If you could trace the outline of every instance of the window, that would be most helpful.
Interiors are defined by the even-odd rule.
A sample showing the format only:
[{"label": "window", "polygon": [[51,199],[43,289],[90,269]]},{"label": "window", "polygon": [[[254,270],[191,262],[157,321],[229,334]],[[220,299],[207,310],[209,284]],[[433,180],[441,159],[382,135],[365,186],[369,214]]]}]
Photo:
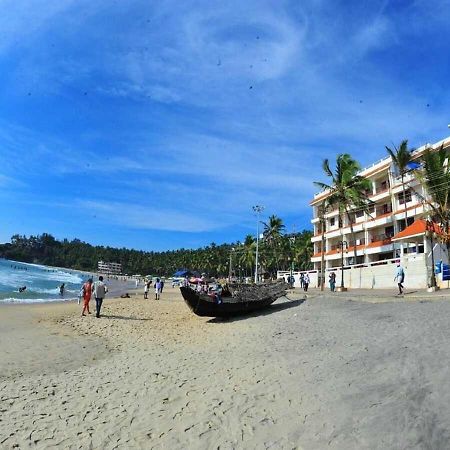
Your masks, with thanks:
[{"label": "window", "polygon": [[[411,200],[411,192],[410,190],[406,190],[405,193],[406,202],[410,202]],[[406,203],[405,202],[403,195],[403,192],[402,192],[398,194],[399,203],[402,204]]]},{"label": "window", "polygon": [[407,220],[407,225],[405,225],[405,220],[403,219],[397,221],[398,225],[399,231],[403,231],[406,227],[407,226],[411,225],[414,221],[414,217],[408,217]]},{"label": "window", "polygon": [[335,224],[335,218],[330,218],[330,225],[332,228]]},{"label": "window", "polygon": [[358,210],[355,212],[355,216],[358,218],[363,216],[364,215],[364,211],[362,210]]},{"label": "window", "polygon": [[394,227],[392,226],[390,226],[385,228],[385,233],[386,237],[392,237],[394,234]]}]

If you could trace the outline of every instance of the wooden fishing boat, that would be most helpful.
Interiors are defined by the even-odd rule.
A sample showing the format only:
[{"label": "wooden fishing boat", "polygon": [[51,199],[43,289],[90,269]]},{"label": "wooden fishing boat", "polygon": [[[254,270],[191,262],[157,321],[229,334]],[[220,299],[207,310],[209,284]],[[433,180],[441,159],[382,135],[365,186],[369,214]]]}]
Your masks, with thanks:
[{"label": "wooden fishing boat", "polygon": [[196,314],[200,316],[215,317],[225,317],[248,313],[268,307],[279,298],[285,295],[289,285],[283,281],[278,281],[273,283],[253,284],[231,284],[226,286],[223,290],[221,296],[221,303],[218,303],[217,297],[212,294],[197,291],[189,287],[180,287],[183,298],[191,310]]}]

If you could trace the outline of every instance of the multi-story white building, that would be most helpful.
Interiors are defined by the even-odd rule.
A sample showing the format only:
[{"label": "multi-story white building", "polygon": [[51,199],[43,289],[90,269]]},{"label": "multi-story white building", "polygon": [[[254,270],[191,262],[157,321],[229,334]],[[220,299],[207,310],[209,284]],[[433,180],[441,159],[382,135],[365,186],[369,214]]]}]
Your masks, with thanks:
[{"label": "multi-story white building", "polygon": [[[353,228],[354,238],[351,234],[349,217],[340,217],[337,205],[333,210],[325,212],[321,221],[321,206],[329,193],[325,191],[315,195],[312,201],[314,234],[312,238],[314,253],[311,259],[315,270],[319,272],[323,256],[325,269],[325,280],[329,271],[342,267],[342,261],[348,269],[359,268],[359,283],[356,282],[354,270],[348,270],[349,274],[353,271],[353,281],[346,281],[356,287],[385,287],[392,284],[392,277],[386,275],[385,283],[374,279],[370,280],[369,272],[373,274],[376,266],[388,264],[400,259],[405,266],[421,259],[421,276],[414,281],[417,287],[425,287],[428,282],[424,265],[428,268],[428,276],[431,272],[431,256],[438,260],[444,259],[447,263],[447,257],[437,239],[433,243],[435,252],[431,255],[431,241],[426,228],[427,206],[422,199],[427,195],[412,171],[404,177],[406,191],[404,196],[402,181],[390,157],[385,157],[359,173],[371,181],[371,189],[367,195],[373,203],[369,214],[357,209],[350,212],[350,218]],[[427,148],[436,150],[442,146],[450,151],[450,137],[435,144],[423,146],[413,152],[413,158],[418,159]],[[356,262],[353,254],[356,246]],[[407,215],[407,224],[404,222]]]},{"label": "multi-story white building", "polygon": [[107,274],[118,275],[122,273],[122,266],[120,263],[99,261],[98,264],[98,272],[101,273]]}]

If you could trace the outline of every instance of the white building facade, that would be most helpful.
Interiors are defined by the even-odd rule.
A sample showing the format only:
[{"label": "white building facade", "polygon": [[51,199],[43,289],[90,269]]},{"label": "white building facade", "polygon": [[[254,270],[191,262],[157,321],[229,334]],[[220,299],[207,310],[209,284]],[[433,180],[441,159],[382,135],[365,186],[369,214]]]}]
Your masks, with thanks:
[{"label": "white building facade", "polygon": [[120,275],[122,272],[122,266],[120,263],[99,261],[98,264],[98,272],[101,273],[109,275]]},{"label": "white building facade", "polygon": [[[384,288],[393,286],[393,274],[395,270],[395,263],[400,260],[406,271],[408,288],[424,288],[429,285],[432,271],[432,263],[448,263],[446,247],[430,229],[426,220],[429,208],[423,199],[428,196],[412,171],[404,177],[405,195],[401,178],[389,156],[360,171],[360,175],[371,181],[371,188],[367,195],[373,203],[369,215],[361,210],[352,210],[349,217],[340,217],[337,207],[321,215],[321,207],[329,192],[323,192],[316,194],[311,202],[313,213],[312,221],[314,232],[312,239],[314,250],[311,260],[315,269],[310,272],[311,281],[317,285],[323,257],[325,276],[326,281],[331,270],[336,273],[338,287],[343,273],[345,286],[352,288]],[[436,150],[443,146],[450,151],[450,137],[432,145],[423,146],[413,152],[413,159],[419,159],[425,149]],[[438,284],[447,287],[448,282],[438,275]],[[351,235],[350,222],[351,220],[354,236]],[[405,224],[405,214],[408,220]]]}]

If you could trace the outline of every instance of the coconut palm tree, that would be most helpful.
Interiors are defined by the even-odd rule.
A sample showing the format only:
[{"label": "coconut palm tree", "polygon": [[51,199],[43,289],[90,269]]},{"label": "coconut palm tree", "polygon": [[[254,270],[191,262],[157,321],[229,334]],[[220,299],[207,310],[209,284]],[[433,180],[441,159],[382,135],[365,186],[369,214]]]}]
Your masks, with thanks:
[{"label": "coconut palm tree", "polygon": [[[419,181],[424,188],[428,195],[424,196],[418,194],[424,202],[431,208],[433,219],[441,224],[443,230],[447,237],[450,230],[450,166],[449,155],[442,145],[438,151],[431,151],[427,148],[422,157],[422,167],[415,172]],[[450,242],[447,238],[447,249],[450,250]]]},{"label": "coconut palm tree", "polygon": [[256,243],[254,237],[251,235],[247,235],[244,240],[242,252],[239,257],[239,263],[245,270],[246,275],[252,273],[253,267],[255,263],[255,251]]},{"label": "coconut palm tree", "polygon": [[406,189],[404,181],[404,178],[409,169],[408,165],[412,160],[412,156],[411,151],[408,147],[408,140],[403,140],[397,148],[394,144],[394,150],[386,146],[386,150],[391,158],[394,165],[397,169],[401,177],[405,215],[405,229],[407,225],[407,217],[406,194]]},{"label": "coconut palm tree", "polygon": [[268,251],[266,254],[268,265],[277,270],[279,262],[280,250],[279,248],[281,243],[280,240],[283,233],[285,229],[282,219],[275,215],[271,215],[267,223],[263,222],[264,228],[263,232],[264,242],[267,246]]},{"label": "coconut palm tree", "polygon": [[321,254],[320,277],[320,288],[322,292],[324,290],[324,286],[325,280],[324,281],[325,273],[325,238],[326,224],[325,215],[329,206],[327,200],[324,200],[318,207],[319,216],[319,220],[321,233]]},{"label": "coconut palm tree", "polygon": [[318,182],[313,183],[325,191],[330,191],[325,203],[332,207],[338,207],[340,219],[343,224],[344,215],[347,217],[350,227],[350,231],[354,244],[354,260],[356,264],[357,251],[353,227],[353,221],[350,215],[352,209],[356,208],[369,214],[370,207],[373,203],[368,197],[366,192],[370,190],[371,184],[369,180],[359,175],[360,167],[359,163],[348,154],[339,154],[336,160],[336,165],[334,174],[329,165],[329,160],[325,159],[322,164],[323,171],[331,180],[330,184]]},{"label": "coconut palm tree", "polygon": [[305,230],[300,233],[295,235],[295,238],[292,244],[292,251],[294,260],[300,270],[307,270],[311,268],[311,257],[313,253],[313,245],[311,241],[312,233],[313,232]]}]

